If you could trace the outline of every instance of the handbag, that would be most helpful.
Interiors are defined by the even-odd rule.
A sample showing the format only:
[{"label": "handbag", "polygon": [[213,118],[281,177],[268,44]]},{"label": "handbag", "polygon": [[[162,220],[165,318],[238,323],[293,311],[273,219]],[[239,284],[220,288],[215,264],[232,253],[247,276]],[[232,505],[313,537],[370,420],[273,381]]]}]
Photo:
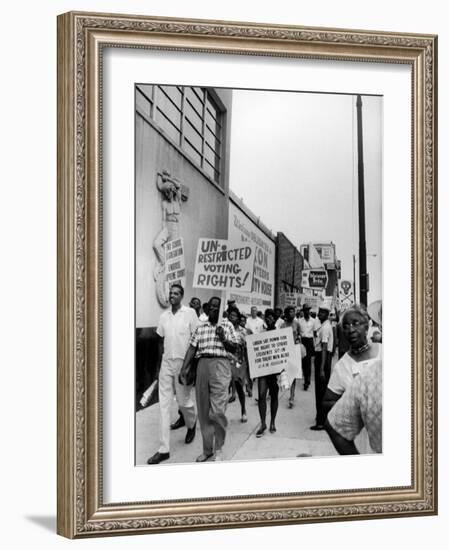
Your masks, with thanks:
[{"label": "handbag", "polygon": [[284,368],[279,374],[277,378],[278,385],[281,390],[288,390],[290,387],[290,385],[286,371]]}]

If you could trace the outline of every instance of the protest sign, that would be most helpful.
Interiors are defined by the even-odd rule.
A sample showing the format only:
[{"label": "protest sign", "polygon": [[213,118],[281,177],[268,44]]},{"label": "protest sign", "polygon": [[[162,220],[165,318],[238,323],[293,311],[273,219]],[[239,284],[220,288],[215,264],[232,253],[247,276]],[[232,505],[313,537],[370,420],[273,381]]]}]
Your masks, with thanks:
[{"label": "protest sign", "polygon": [[168,289],[174,283],[181,284],[184,289],[186,285],[186,274],[184,252],[184,245],[182,237],[168,242],[165,245],[165,281]]},{"label": "protest sign", "polygon": [[287,292],[285,293],[284,294],[284,300],[283,302],[285,307],[289,306],[293,306],[295,307],[301,305],[301,294],[296,292]]},{"label": "protest sign", "polygon": [[302,294],[301,296],[300,303],[301,301],[301,306],[307,305],[308,306],[313,310],[318,310],[318,307],[322,300],[322,296],[314,296]]},{"label": "protest sign", "polygon": [[240,310],[249,314],[251,306],[257,306],[260,311],[274,306],[275,283],[275,260],[276,248],[274,236],[263,230],[240,208],[231,200],[229,204],[229,215],[228,238],[232,243],[249,244],[254,245],[255,251],[251,288],[249,292],[228,290],[226,294],[226,300],[233,300]]},{"label": "protest sign", "polygon": [[292,329],[289,327],[246,336],[250,376],[252,378],[258,378],[262,376],[279,373],[283,370],[286,371],[290,384],[293,379],[301,376],[301,359],[299,346],[295,346]]},{"label": "protest sign", "polygon": [[244,291],[251,290],[253,268],[254,262],[254,246],[249,243],[237,243],[235,244],[228,240],[200,238],[198,244],[193,281],[192,287],[196,288],[203,288],[220,290],[227,289],[236,289]]},{"label": "protest sign", "polygon": [[317,289],[323,289],[327,286],[328,280],[328,275],[326,269],[306,269],[302,271],[302,279],[301,284],[302,288]]}]

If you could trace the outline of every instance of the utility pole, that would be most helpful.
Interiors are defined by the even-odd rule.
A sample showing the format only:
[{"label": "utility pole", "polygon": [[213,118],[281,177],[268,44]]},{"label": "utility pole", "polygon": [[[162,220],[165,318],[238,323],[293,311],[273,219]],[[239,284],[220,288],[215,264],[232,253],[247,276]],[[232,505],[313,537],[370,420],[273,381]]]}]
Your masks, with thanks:
[{"label": "utility pole", "polygon": [[[365,204],[364,181],[363,139],[362,112],[362,102],[361,95],[357,95],[357,100],[356,104],[357,110],[357,135],[358,157],[358,206],[359,228],[359,282],[360,304],[367,306],[368,280],[366,254],[366,241],[365,218]],[[354,281],[355,284],[355,276]]]},{"label": "utility pole", "polygon": [[353,287],[354,303],[357,303],[356,284],[356,257],[354,253],[353,256]]}]

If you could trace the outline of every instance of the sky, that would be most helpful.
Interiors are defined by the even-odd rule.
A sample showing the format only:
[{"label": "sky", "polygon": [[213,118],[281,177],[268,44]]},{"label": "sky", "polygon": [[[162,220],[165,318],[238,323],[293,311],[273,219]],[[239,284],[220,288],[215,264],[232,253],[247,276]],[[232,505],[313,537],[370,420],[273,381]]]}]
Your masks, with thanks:
[{"label": "sky", "polygon": [[[357,185],[357,136],[355,96],[331,94],[234,90],[232,101],[230,164],[230,187],[274,234],[281,231],[299,248],[302,243],[332,241],[336,246],[336,253],[342,264],[342,279],[353,280],[353,254],[356,254],[356,270],[358,267]],[[362,96],[364,150],[367,263],[370,280],[369,303],[382,297],[382,97]]]}]

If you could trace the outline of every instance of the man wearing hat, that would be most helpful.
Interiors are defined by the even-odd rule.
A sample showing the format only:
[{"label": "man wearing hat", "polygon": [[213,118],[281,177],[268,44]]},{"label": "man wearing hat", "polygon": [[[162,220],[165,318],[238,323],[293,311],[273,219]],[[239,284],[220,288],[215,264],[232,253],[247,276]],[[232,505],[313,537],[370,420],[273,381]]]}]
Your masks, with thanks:
[{"label": "man wearing hat", "polygon": [[302,310],[303,316],[298,319],[301,342],[305,347],[306,350],[306,354],[302,362],[303,377],[304,383],[304,390],[307,390],[310,384],[311,374],[311,362],[314,352],[314,334],[316,322],[310,315],[310,307],[308,304],[304,304]]},{"label": "man wearing hat", "polygon": [[321,325],[318,330],[315,345],[315,361],[314,365],[315,375],[315,380],[316,418],[316,424],[309,429],[314,430],[323,430],[325,422],[325,412],[322,403],[330,376],[331,370],[333,343],[333,330],[329,318],[330,308],[324,304],[319,307],[318,315]]}]

